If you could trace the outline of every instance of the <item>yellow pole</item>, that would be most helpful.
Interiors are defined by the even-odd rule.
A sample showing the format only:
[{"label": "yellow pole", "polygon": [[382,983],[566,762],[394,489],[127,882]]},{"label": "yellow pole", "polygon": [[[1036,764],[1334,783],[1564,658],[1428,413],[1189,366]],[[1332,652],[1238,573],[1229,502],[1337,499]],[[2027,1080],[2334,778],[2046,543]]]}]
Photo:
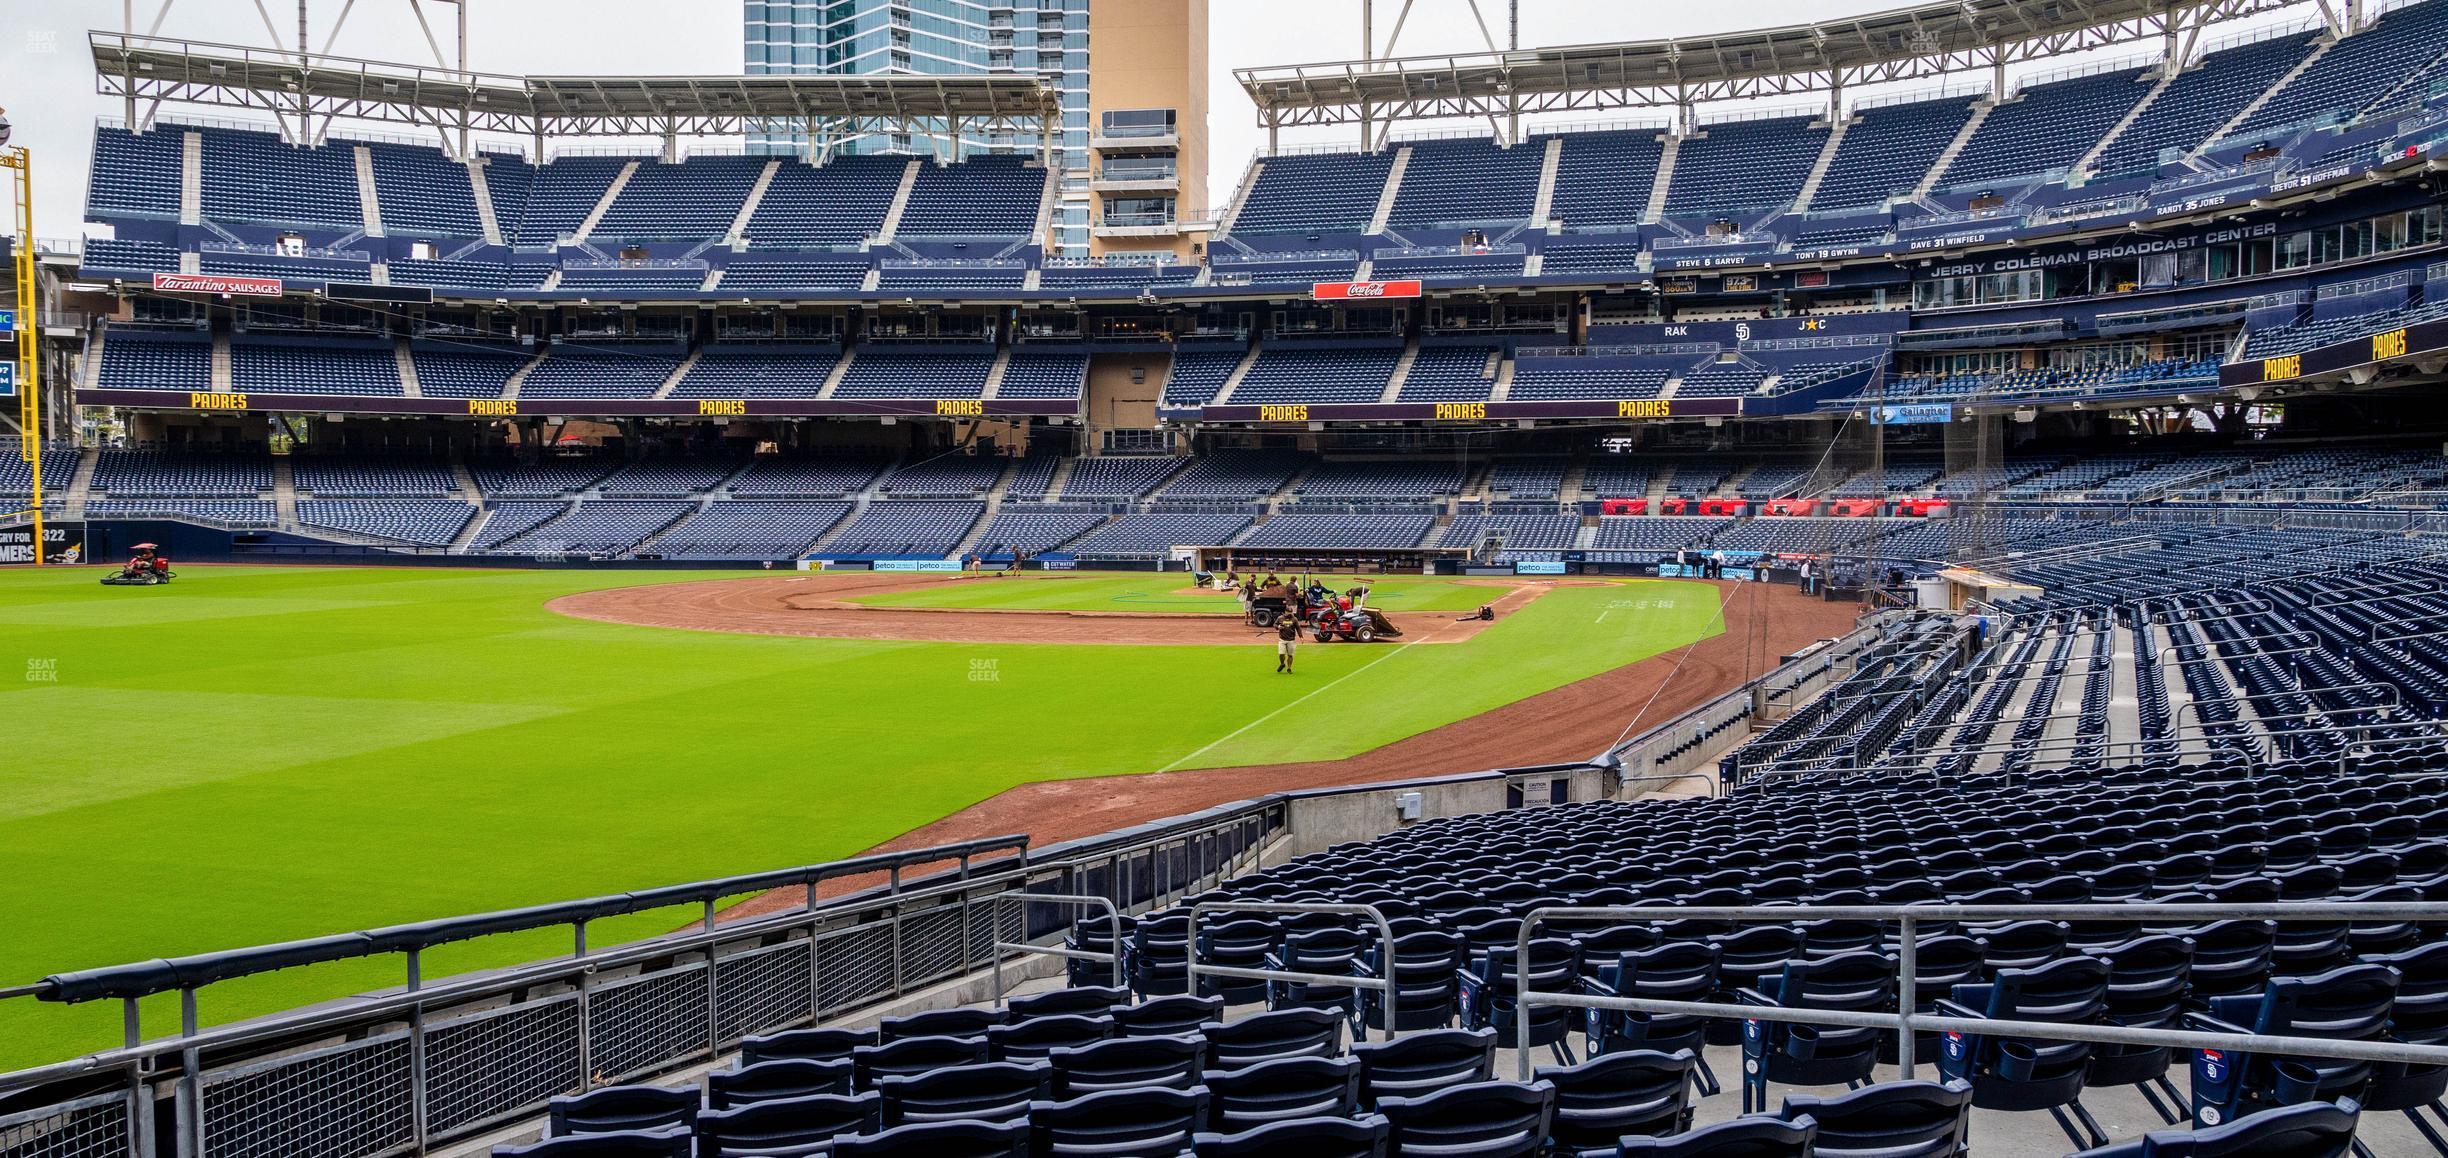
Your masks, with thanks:
[{"label": "yellow pole", "polygon": [[20,455],[29,463],[34,566],[43,566],[46,546],[43,504],[41,394],[39,378],[37,313],[39,309],[31,191],[30,155],[26,147],[0,149],[0,167],[12,170],[17,216],[14,253],[16,296],[15,303],[16,383],[20,398]]}]

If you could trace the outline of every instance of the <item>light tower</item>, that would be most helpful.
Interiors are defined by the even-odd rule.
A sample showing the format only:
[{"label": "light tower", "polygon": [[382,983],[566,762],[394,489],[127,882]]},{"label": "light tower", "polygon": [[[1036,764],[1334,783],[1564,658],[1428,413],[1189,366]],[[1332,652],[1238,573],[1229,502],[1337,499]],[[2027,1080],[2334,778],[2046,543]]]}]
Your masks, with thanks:
[{"label": "light tower", "polygon": [[30,152],[23,146],[9,147],[11,129],[4,110],[0,110],[0,169],[9,170],[16,211],[15,233],[13,245],[15,300],[13,323],[15,346],[14,386],[19,396],[20,452],[30,468],[33,564],[44,565],[45,533],[43,509],[41,391],[38,376],[38,329],[32,311],[38,309],[35,249],[31,200]]}]

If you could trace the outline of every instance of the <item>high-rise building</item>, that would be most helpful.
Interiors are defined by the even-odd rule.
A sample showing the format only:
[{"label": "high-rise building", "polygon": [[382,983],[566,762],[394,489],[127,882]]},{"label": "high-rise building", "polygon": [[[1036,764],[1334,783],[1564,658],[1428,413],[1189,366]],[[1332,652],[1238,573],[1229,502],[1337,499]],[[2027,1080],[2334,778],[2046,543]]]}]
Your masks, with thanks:
[{"label": "high-rise building", "polygon": [[[744,6],[744,71],[749,74],[933,75],[1009,71],[1040,76],[1060,93],[1061,122],[1054,160],[1063,172],[1052,221],[1055,250],[1064,256],[1087,256],[1107,248],[1184,250],[1171,226],[1158,233],[1149,223],[1179,223],[1184,198],[1204,202],[1206,0],[1023,0],[749,0]],[[834,152],[947,152],[944,126],[893,129],[880,123],[854,126],[830,144]],[[955,152],[1038,150],[1035,133],[984,132],[964,127]],[[749,135],[752,152],[806,152],[811,142],[807,125],[792,125]],[[1125,158],[1119,169],[1135,177],[1107,195],[1103,182],[1092,189],[1098,158]],[[1165,138],[1134,129],[1159,113],[1169,115],[1176,131]],[[1108,218],[1128,222],[1126,244],[1095,225]],[[1099,147],[1119,127],[1124,141],[1111,150]],[[1111,39],[1112,65],[1094,46]],[[1114,97],[1099,98],[1098,85],[1116,87]],[[1110,121],[1100,133],[1094,119]]]}]

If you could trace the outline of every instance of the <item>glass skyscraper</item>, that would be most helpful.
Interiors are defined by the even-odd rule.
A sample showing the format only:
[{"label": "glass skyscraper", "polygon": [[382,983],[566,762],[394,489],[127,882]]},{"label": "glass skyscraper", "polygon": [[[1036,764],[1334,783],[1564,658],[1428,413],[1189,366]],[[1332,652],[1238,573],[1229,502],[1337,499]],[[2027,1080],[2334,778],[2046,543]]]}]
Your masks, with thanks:
[{"label": "glass skyscraper", "polygon": [[[1088,253],[1089,0],[747,0],[744,6],[744,71],[749,74],[937,75],[1004,71],[1039,75],[1060,92],[1062,113],[1056,160],[1063,173],[1055,216],[1056,244],[1065,255]],[[946,129],[940,125],[916,133],[878,124],[859,127],[836,152],[932,152]],[[978,132],[964,127],[958,151],[1037,151],[1037,136]],[[808,133],[801,128],[750,134],[751,151],[801,153],[808,148]]]}]

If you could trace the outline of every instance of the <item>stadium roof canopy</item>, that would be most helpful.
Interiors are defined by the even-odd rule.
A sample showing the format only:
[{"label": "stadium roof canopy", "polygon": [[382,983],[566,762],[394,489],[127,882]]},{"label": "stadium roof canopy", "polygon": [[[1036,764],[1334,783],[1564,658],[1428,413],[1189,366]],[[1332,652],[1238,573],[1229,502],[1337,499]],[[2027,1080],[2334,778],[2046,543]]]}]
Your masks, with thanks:
[{"label": "stadium roof canopy", "polygon": [[2187,54],[2197,49],[2199,32],[2214,24],[2311,0],[1951,0],[1812,24],[1670,39],[1236,69],[1236,76],[1257,107],[1259,124],[1266,128],[1656,107],[1842,91],[1854,87],[2034,62],[2124,43],[2157,40]]},{"label": "stadium roof canopy", "polygon": [[133,125],[138,102],[217,106],[271,112],[288,124],[306,124],[311,139],[332,119],[394,123],[449,130],[512,133],[530,137],[731,135],[768,125],[953,120],[1025,134],[1052,132],[1059,120],[1059,96],[1034,75],[1014,73],[932,76],[737,75],[719,76],[526,77],[103,31],[89,33],[99,93],[128,101]]}]

